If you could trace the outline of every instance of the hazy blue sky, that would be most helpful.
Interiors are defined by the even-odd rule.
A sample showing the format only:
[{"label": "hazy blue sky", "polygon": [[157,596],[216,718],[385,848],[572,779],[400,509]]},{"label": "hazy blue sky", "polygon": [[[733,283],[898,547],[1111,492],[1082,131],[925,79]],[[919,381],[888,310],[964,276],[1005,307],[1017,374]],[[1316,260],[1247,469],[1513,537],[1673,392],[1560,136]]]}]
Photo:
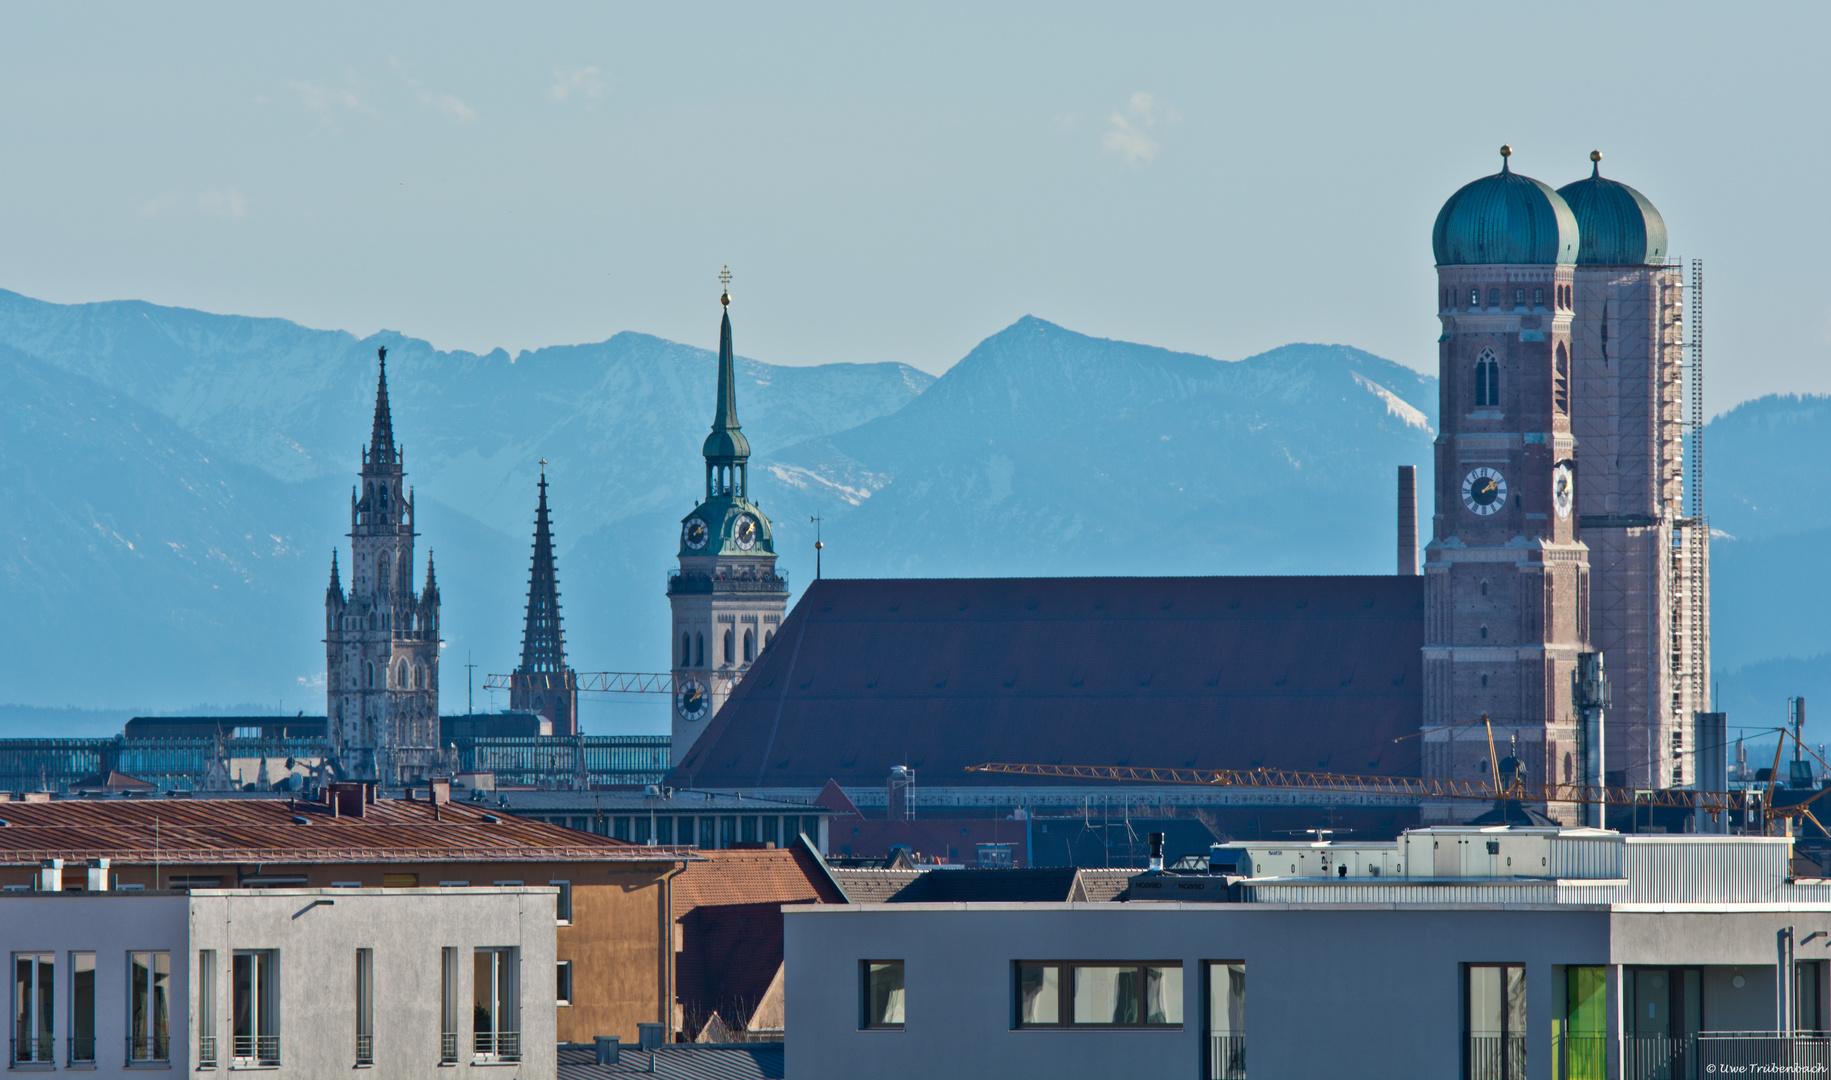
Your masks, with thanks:
[{"label": "hazy blue sky", "polygon": [[1827,6],[1632,4],[1253,5],[580,5],[318,4],[7,5],[0,21],[0,286],[55,301],[131,298],[368,332],[385,327],[475,351],[600,339],[629,328],[711,347],[716,337],[716,271],[731,264],[741,351],[772,363],[898,360],[938,373],[984,337],[1028,312],[1080,330],[1235,359],[1288,341],[1345,342],[1430,370],[1437,336],[1429,231],[1437,206],[1459,185],[1498,166],[1497,145],[1511,142],[1518,170],[1556,185],[1583,176],[1596,146],[1607,173],[1641,188],[1666,215],[1675,254],[1706,258],[1712,410],[1772,390],[1831,391],[1831,268],[1824,210]]}]

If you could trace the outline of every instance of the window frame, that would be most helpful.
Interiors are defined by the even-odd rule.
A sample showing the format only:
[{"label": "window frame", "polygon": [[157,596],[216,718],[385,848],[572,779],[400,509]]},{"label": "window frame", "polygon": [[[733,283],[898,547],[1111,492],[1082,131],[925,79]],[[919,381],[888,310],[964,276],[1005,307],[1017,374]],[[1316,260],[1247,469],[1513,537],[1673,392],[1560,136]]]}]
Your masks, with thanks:
[{"label": "window frame", "polygon": [[[55,1044],[56,952],[44,950],[11,952],[13,973],[12,1030],[9,1053],[9,1067],[15,1069],[55,1068]],[[21,965],[26,965],[22,981]]]},{"label": "window frame", "polygon": [[[128,1064],[170,1062],[171,984],[170,950],[131,950],[127,953],[128,969],[127,1004],[128,1016]],[[145,989],[146,1016],[137,1018],[135,993],[141,989],[136,970],[147,972]],[[142,1029],[146,1034],[136,1034],[136,1019],[144,1021]],[[163,986],[157,966],[162,958],[164,962]],[[146,957],[146,967],[135,969],[139,957]],[[161,1000],[164,1004],[161,1018]]]},{"label": "window frame", "polygon": [[556,925],[571,925],[573,914],[573,904],[572,881],[555,879],[548,883],[559,890],[556,900]]},{"label": "window frame", "polygon": [[556,960],[556,1006],[570,1007],[572,1003],[573,979],[573,960]]},{"label": "window frame", "polygon": [[[1462,1075],[1465,1080],[1524,1080],[1529,1073],[1528,1034],[1530,1029],[1529,990],[1526,984],[1526,965],[1520,961],[1478,961],[1461,963],[1460,1025],[1462,1036]],[[1500,1032],[1474,1032],[1474,979],[1476,971],[1499,971]],[[1473,1039],[1478,1038],[1500,1038],[1501,1046],[1497,1075],[1477,1068]],[[1521,1030],[1515,1031],[1510,1025],[1508,1002],[1509,971],[1519,971]],[[1514,1070],[1515,1059],[1508,1040],[1517,1040],[1519,1071]]]},{"label": "window frame", "polygon": [[[1148,1030],[1161,1031],[1182,1030],[1187,1024],[1188,1002],[1184,964],[1181,959],[1114,960],[1106,959],[1015,960],[1011,963],[1012,993],[1012,1026],[1014,1030]],[[1138,1020],[1131,1022],[1084,1022],[1074,1019],[1076,971],[1096,969],[1134,972],[1136,976]],[[1025,969],[1043,970],[1052,968],[1056,971],[1056,1022],[1023,1020],[1023,973]],[[1178,981],[1178,1018],[1174,1021],[1152,1022],[1147,1019],[1147,970],[1174,971]]]},{"label": "window frame", "polygon": [[[68,1006],[70,1039],[66,1064],[87,1066],[96,1063],[97,993],[97,953],[89,950],[71,950],[67,954],[69,997]],[[86,1007],[89,1030],[87,1036],[79,1034],[77,1020],[82,1011],[82,989],[78,985],[79,963],[86,963],[88,978]],[[87,1041],[87,1057],[80,1056],[78,1042]]]},{"label": "window frame", "polygon": [[[479,946],[473,948],[472,1039],[472,1062],[517,1062],[521,1060],[520,996],[519,975],[520,948],[515,946]],[[487,1001],[490,1026],[486,1033],[477,1029],[478,1009],[486,1004],[477,1000],[480,989],[475,980],[480,963],[487,963],[490,977]]]},{"label": "window frame", "polygon": [[[280,957],[278,949],[234,949],[231,956],[231,1067],[278,1066],[281,1062],[281,1030]],[[245,1036],[240,1033],[239,998],[242,988],[237,967],[245,957],[248,963],[249,1034]]]},{"label": "window frame", "polygon": [[374,1044],[374,1003],[375,993],[373,948],[363,947],[355,949],[355,1066],[361,1068],[373,1067],[375,1063]]},{"label": "window frame", "polygon": [[[1203,981],[1202,1026],[1208,1061],[1208,1076],[1230,1080],[1244,1076],[1244,1056],[1247,1026],[1245,972],[1247,965],[1243,959],[1202,960]],[[1231,1024],[1223,1030],[1215,1022],[1216,1013],[1224,998],[1230,1003],[1233,999],[1231,982],[1223,989],[1217,989],[1216,978],[1236,967],[1241,970],[1241,991],[1239,995],[1239,1018],[1237,1027]]]},{"label": "window frame", "polygon": [[[869,1031],[901,1031],[907,1028],[907,965],[905,959],[889,958],[874,959],[863,959],[859,961],[859,990],[860,994],[859,1029]],[[873,985],[871,977],[874,967],[892,967],[901,974],[902,1003],[903,1019],[895,1022],[874,1020],[873,1015]]]}]

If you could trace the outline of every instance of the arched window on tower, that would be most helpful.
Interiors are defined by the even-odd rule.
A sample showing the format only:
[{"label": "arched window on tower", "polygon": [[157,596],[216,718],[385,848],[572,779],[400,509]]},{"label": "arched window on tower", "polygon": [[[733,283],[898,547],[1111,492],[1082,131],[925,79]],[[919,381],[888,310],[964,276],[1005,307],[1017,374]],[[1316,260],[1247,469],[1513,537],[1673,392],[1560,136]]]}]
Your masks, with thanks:
[{"label": "arched window on tower", "polygon": [[1475,400],[1475,407],[1498,407],[1500,403],[1498,362],[1492,351],[1484,349],[1477,359],[1474,372]]},{"label": "arched window on tower", "polygon": [[1567,414],[1569,409],[1568,367],[1567,354],[1564,344],[1560,342],[1557,348],[1554,373],[1554,401],[1557,411],[1561,414]]},{"label": "arched window on tower", "polygon": [[764,641],[764,647],[766,648],[773,643],[773,639],[775,632],[774,630],[769,630],[765,632]]},{"label": "arched window on tower", "polygon": [[704,637],[703,632],[695,634],[695,666],[705,667]]},{"label": "arched window on tower", "polygon": [[1488,294],[1488,306],[1491,308],[1498,308],[1500,304],[1500,296],[1499,289],[1490,287]]},{"label": "arched window on tower", "polygon": [[681,643],[680,659],[679,663],[682,668],[687,667],[692,665],[691,636],[689,633],[683,632]]},{"label": "arched window on tower", "polygon": [[1534,307],[1543,307],[1545,296],[1543,288],[1535,288],[1533,302]]},{"label": "arched window on tower", "polygon": [[367,688],[373,689],[375,684],[375,668],[373,662],[366,662],[366,684]]},{"label": "arched window on tower", "polygon": [[378,558],[376,571],[378,595],[388,596],[391,579],[391,569],[389,557],[385,551]]},{"label": "arched window on tower", "polygon": [[723,636],[723,659],[726,664],[735,663],[735,638],[732,630],[728,627]]},{"label": "arched window on tower", "polygon": [[1471,288],[1469,292],[1469,301],[1468,305],[1471,309],[1480,307],[1480,296],[1478,288]]},{"label": "arched window on tower", "polygon": [[743,659],[746,664],[755,660],[755,635],[752,629],[747,628],[743,637]]},{"label": "arched window on tower", "polygon": [[1516,288],[1514,298],[1514,306],[1523,306],[1525,301],[1525,290],[1522,288]]},{"label": "arched window on tower", "polygon": [[407,662],[403,659],[398,664],[396,670],[396,685],[401,688],[407,688],[409,685],[409,675]]}]

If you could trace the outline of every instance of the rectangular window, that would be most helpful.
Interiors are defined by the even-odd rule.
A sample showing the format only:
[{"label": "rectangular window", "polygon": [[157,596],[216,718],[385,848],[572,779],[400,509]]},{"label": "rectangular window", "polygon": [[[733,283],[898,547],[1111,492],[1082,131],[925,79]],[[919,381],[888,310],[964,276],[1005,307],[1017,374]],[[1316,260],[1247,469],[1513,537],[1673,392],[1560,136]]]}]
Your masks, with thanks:
[{"label": "rectangular window", "polygon": [[556,907],[556,921],[561,924],[569,924],[572,920],[572,890],[570,881],[556,881],[549,882],[559,890]]},{"label": "rectangular window", "polygon": [[1021,962],[1016,965],[1018,994],[1017,1019],[1019,1027],[1177,1027],[1183,1023],[1182,969],[1179,961],[1134,963],[1098,962]]},{"label": "rectangular window", "polygon": [[699,829],[697,846],[703,849],[715,849],[719,846],[717,842],[717,819],[712,817],[701,817],[699,821]]},{"label": "rectangular window", "polygon": [[690,847],[694,845],[694,817],[679,817],[678,822],[678,834],[675,843]]},{"label": "rectangular window", "polygon": [[556,965],[556,1004],[568,1007],[571,1003],[572,989],[572,963],[568,961],[558,961]]},{"label": "rectangular window", "polygon": [[483,1061],[520,1061],[518,998],[515,981],[518,965],[518,948],[504,948],[479,948],[474,951],[473,986],[473,1050],[477,1059]]},{"label": "rectangular window", "polygon": [[450,880],[439,882],[440,887],[469,887],[469,880]]},{"label": "rectangular window", "polygon": [[766,816],[761,819],[762,827],[762,842],[776,846],[781,846],[780,820],[774,816]]},{"label": "rectangular window", "polygon": [[54,953],[14,953],[13,957],[15,969],[14,1011],[15,1017],[11,1060],[16,1063],[50,1063],[54,1060],[53,1023],[55,989]]},{"label": "rectangular window", "polygon": [[128,1055],[129,1061],[168,1061],[170,1057],[169,1037],[170,1015],[170,953],[162,951],[143,951],[129,953],[129,995],[130,1019]]},{"label": "rectangular window", "polygon": [[753,815],[745,815],[740,820],[740,832],[741,842],[748,843],[756,843],[759,839],[758,817]]},{"label": "rectangular window", "polygon": [[1607,1006],[1606,967],[1566,967],[1566,1010],[1562,1052],[1563,1076],[1570,1080],[1605,1080],[1607,1073]]},{"label": "rectangular window", "polygon": [[[579,831],[589,831],[589,819],[582,817],[574,817],[570,819],[570,828]],[[558,824],[565,825],[567,819],[556,819]]]},{"label": "rectangular window", "polygon": [[458,1062],[458,950],[453,947],[444,947],[441,952],[441,1063],[451,1064]]},{"label": "rectangular window", "polygon": [[737,816],[726,816],[719,819],[719,840],[718,847],[722,849],[729,849],[737,840]]},{"label": "rectangular window", "polygon": [[69,1062],[93,1063],[96,1059],[96,954],[92,952],[71,952],[69,958],[71,986],[70,1005],[71,1022]]},{"label": "rectangular window", "polygon": [[661,817],[656,820],[656,843],[662,845],[670,845],[674,843],[673,834],[674,819],[670,817]]},{"label": "rectangular window", "polygon": [[626,841],[631,839],[631,818],[620,816],[613,819],[612,837],[617,839]]},{"label": "rectangular window", "polygon": [[1244,983],[1244,963],[1212,960],[1206,964],[1208,1005],[1208,1077],[1212,1080],[1245,1080]]},{"label": "rectangular window", "polygon": [[374,1062],[373,998],[374,990],[373,950],[369,948],[356,949],[355,968],[355,1064],[359,1066],[372,1066]]},{"label": "rectangular window", "polygon": [[278,955],[276,950],[236,950],[232,960],[233,1060],[240,1065],[279,1065],[280,1047],[278,976]]},{"label": "rectangular window", "polygon": [[1795,1009],[1794,1026],[1796,1030],[1806,1033],[1818,1033],[1824,1029],[1820,1005],[1820,977],[1823,961],[1804,961],[1795,963],[1795,976],[1794,999]]},{"label": "rectangular window", "polygon": [[1525,970],[1523,966],[1470,964],[1465,967],[1465,994],[1464,1025],[1465,1037],[1464,1080],[1523,1080],[1526,1076],[1526,1007]]},{"label": "rectangular window", "polygon": [[419,877],[417,873],[383,873],[382,885],[385,888],[416,888],[419,884]]},{"label": "rectangular window", "polygon": [[904,960],[884,960],[880,961],[865,961],[861,963],[862,1001],[863,1006],[862,1027],[869,1029],[902,1029],[905,1024],[905,995]]},{"label": "rectangular window", "polygon": [[645,844],[649,842],[652,822],[650,818],[644,817],[634,818],[634,831],[632,838],[636,843]]}]

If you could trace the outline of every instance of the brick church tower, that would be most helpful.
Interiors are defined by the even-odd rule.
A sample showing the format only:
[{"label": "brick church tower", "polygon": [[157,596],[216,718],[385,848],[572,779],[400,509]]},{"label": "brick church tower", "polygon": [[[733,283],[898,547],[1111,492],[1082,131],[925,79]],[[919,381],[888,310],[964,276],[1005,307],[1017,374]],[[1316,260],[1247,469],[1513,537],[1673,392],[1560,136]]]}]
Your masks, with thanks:
[{"label": "brick church tower", "polygon": [[380,365],[371,440],[364,452],[360,481],[351,498],[351,586],[345,595],[335,554],[326,598],[327,716],[332,751],[342,775],[397,783],[418,777],[440,764],[438,696],[439,596],[430,556],[421,592],[414,592],[414,501],[411,489],[405,489],[402,450],[393,443],[383,348],[377,351]]},{"label": "brick church tower", "polygon": [[1617,785],[1658,788],[1696,783],[1694,713],[1708,709],[1708,540],[1702,524],[1687,521],[1684,504],[1684,285],[1681,267],[1670,258],[1665,223],[1650,201],[1632,187],[1600,176],[1601,153],[1593,152],[1591,177],[1558,189],[1578,222],[1581,240],[1574,270],[1574,311],[1571,324],[1572,424],[1582,464],[1578,474],[1579,526],[1591,556],[1591,643],[1604,654],[1613,700],[1606,714],[1606,772]]},{"label": "brick church tower", "polygon": [[[1439,279],[1441,430],[1435,444],[1435,510],[1425,566],[1424,775],[1477,780],[1493,770],[1481,715],[1491,716],[1499,754],[1516,757],[1528,782],[1566,781],[1576,778],[1576,720],[1572,706],[1572,672],[1589,643],[1589,551],[1577,534],[1577,445],[1571,425],[1571,333],[1579,226],[1563,198],[1541,182],[1511,172],[1504,146],[1502,171],[1464,186],[1442,207],[1432,234]],[[1422,810],[1426,823],[1458,820],[1479,812],[1479,807],[1427,804]],[[1574,822],[1574,807],[1558,804],[1545,808],[1554,817]]]},{"label": "brick church tower", "polygon": [[720,295],[725,311],[721,325],[715,417],[702,449],[705,462],[705,497],[682,522],[678,570],[669,575],[668,593],[672,614],[670,645],[674,686],[671,757],[677,763],[708,726],[736,682],[773,640],[787,606],[788,583],[777,569],[770,521],[749,498],[748,471],[749,446],[737,418],[729,290]]},{"label": "brick church tower", "polygon": [[569,737],[577,734],[578,675],[566,664],[557,579],[547,499],[547,483],[542,459],[522,658],[521,662],[510,677],[510,709],[537,713],[548,722],[551,735]]}]

